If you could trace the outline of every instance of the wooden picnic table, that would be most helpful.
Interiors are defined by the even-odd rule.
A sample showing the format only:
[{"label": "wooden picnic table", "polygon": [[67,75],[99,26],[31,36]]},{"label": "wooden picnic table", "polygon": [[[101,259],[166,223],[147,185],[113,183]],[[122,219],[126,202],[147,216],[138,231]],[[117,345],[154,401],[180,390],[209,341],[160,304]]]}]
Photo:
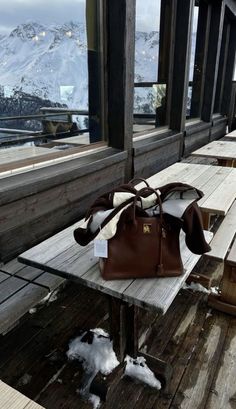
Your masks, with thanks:
[{"label": "wooden picnic table", "polygon": [[156,188],[171,182],[180,182],[189,184],[203,191],[204,196],[198,203],[201,209],[203,217],[204,228],[208,230],[209,228],[211,215],[218,215],[225,216],[236,198],[236,169],[227,167],[178,162],[151,177],[147,179],[151,186]]},{"label": "wooden picnic table", "polygon": [[236,156],[236,144],[232,141],[225,141],[220,140],[222,141],[214,141],[208,144],[193,152],[192,151],[192,155],[197,156],[215,158],[218,160],[218,164],[222,166],[235,166]]},{"label": "wooden picnic table", "polygon": [[[73,232],[82,222],[82,220],[20,255],[18,260],[23,263],[74,281],[106,294],[109,300],[110,324],[110,331],[113,341],[113,346],[118,358],[122,362],[126,353],[132,356],[142,355],[156,374],[160,374],[167,380],[170,375],[170,367],[166,363],[139,350],[138,345],[138,307],[154,311],[161,315],[165,314],[172,302],[197,263],[201,256],[194,254],[186,247],[184,233],[181,231],[180,243],[181,253],[185,271],[181,276],[177,277],[123,280],[106,281],[101,278],[98,264],[98,260],[93,253],[93,242],[83,248],[74,241]],[[155,188],[171,181],[179,181],[193,184],[205,188],[206,196],[204,201],[209,203],[207,209],[215,209],[215,201],[210,199],[211,194],[213,195],[219,185],[232,173],[236,181],[236,169],[232,169],[202,165],[194,165],[186,163],[177,163],[148,179],[150,183]],[[212,232],[205,232],[208,242],[212,237]],[[226,212],[229,201],[222,208],[221,212]]]},{"label": "wooden picnic table", "polygon": [[224,138],[231,139],[229,140],[236,141],[236,130],[235,130],[231,132],[227,134],[226,134]]},{"label": "wooden picnic table", "polygon": [[[201,256],[194,254],[186,247],[183,232],[181,232],[180,248],[185,271],[181,276],[177,277],[138,279],[133,279],[106,281],[101,277],[98,263],[98,259],[94,256],[93,242],[83,248],[74,241],[73,232],[83,221],[80,221],[22,254],[19,256],[18,260],[26,265],[41,267],[45,271],[52,273],[79,283],[103,293],[107,294],[109,303],[110,327],[110,334],[113,340],[113,347],[120,362],[122,363],[126,354],[136,357],[138,355],[144,356],[148,364],[162,379],[166,380],[170,378],[171,371],[170,365],[163,361],[148,354],[139,351],[138,338],[138,307],[158,312],[161,316],[165,313],[188,277]],[[205,232],[206,239],[209,243],[213,236],[211,232]],[[97,385],[95,381],[92,386],[97,392]]]}]

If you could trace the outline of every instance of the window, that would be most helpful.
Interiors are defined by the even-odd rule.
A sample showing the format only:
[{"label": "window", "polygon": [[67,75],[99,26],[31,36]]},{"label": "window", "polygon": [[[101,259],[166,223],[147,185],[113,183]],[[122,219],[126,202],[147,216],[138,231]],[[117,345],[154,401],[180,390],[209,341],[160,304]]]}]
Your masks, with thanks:
[{"label": "window", "polygon": [[189,79],[188,94],[187,100],[186,115],[187,118],[193,117],[196,115],[192,115],[191,112],[192,97],[193,87],[194,75],[194,71],[201,70],[196,60],[196,55],[197,33],[198,21],[199,13],[199,9],[198,5],[194,5],[193,15],[193,19],[191,37],[190,59]]},{"label": "window", "polygon": [[6,0],[2,0],[0,4],[0,107],[0,154],[7,149],[8,161],[8,168],[16,162],[39,156],[44,162],[45,158],[65,156],[65,150],[70,154],[72,148],[74,153],[82,146],[102,140],[101,87],[102,81],[101,56],[102,40],[99,35],[101,20],[101,2],[94,0],[63,0],[59,2],[55,0],[50,1],[42,0],[37,1],[11,0],[11,8]]},{"label": "window", "polygon": [[164,54],[168,54],[168,47],[165,40],[169,33],[169,27],[167,28],[164,21],[165,3],[160,0],[149,0],[144,2],[141,0],[136,0],[136,21],[135,56],[134,112],[134,132],[138,132],[155,128],[161,126],[166,125],[166,104],[167,82],[167,75],[163,75],[163,68],[165,60]]}]

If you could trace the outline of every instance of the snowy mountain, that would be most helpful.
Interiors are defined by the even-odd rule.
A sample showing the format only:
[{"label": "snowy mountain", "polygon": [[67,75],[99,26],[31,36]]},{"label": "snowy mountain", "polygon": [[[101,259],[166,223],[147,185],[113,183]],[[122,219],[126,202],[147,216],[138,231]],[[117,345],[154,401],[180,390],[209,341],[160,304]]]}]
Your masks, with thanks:
[{"label": "snowy mountain", "polygon": [[[86,109],[88,105],[88,98],[87,91],[88,85],[87,62],[87,43],[85,26],[77,22],[70,22],[60,26],[53,25],[48,27],[35,22],[28,22],[18,26],[7,36],[0,36],[0,84],[5,97],[11,97],[15,91],[50,100],[54,103],[66,104],[69,108]],[[136,40],[136,66],[135,81],[154,81],[156,76],[158,38],[159,36],[157,32],[146,33],[137,31]]]},{"label": "snowy mountain", "polygon": [[72,22],[59,26],[44,27],[43,25],[32,22],[26,24],[22,24],[12,31],[8,37],[4,36],[0,37],[0,84],[4,91],[5,96],[8,97],[16,91],[20,91],[24,93],[67,105],[71,108],[83,109],[87,107],[87,51],[85,30],[82,24]]},{"label": "snowy mountain", "polygon": [[[88,103],[87,43],[85,24],[73,21],[60,25],[45,26],[37,22],[31,21],[16,27],[8,36],[0,34],[0,104],[4,104],[4,99],[15,99],[20,97],[24,100],[26,95],[43,101],[41,106],[46,104],[65,106],[76,109],[88,109]],[[156,30],[149,32],[136,32],[135,57],[135,82],[146,81],[152,82],[156,81],[157,75],[159,39],[159,34]],[[156,87],[142,88],[135,88],[135,99],[134,103],[136,112],[155,112],[155,108],[160,102],[165,93],[165,85],[161,84]],[[21,114],[29,113],[28,107],[26,112],[21,112]],[[6,110],[0,110],[6,114]]]}]

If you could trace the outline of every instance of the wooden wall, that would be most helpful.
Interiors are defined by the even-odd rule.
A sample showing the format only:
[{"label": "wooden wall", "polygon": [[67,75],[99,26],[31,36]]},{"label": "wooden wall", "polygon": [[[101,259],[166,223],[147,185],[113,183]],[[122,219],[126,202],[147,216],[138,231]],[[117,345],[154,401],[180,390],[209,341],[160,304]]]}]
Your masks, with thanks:
[{"label": "wooden wall", "polygon": [[0,261],[8,260],[65,227],[81,219],[90,205],[96,197],[123,182],[126,156],[126,152],[118,152],[110,148],[101,153],[89,156],[87,163],[81,163],[77,160],[65,163],[64,166],[48,167],[5,179],[5,185],[1,182],[0,190],[1,194],[0,205]]},{"label": "wooden wall", "polygon": [[[186,112],[187,92],[189,84],[189,70],[192,20],[194,0],[163,0],[162,14],[171,25],[171,31],[166,38],[169,53],[160,70],[167,81],[167,125],[165,129],[158,129],[133,138],[133,102],[135,27],[135,0],[108,0],[106,12],[106,50],[103,63],[106,88],[103,93],[103,107],[106,122],[108,146],[98,153],[90,153],[82,158],[2,179],[0,183],[0,261],[9,259],[81,218],[93,200],[99,195],[133,176],[147,177],[179,160],[201,146],[224,135],[230,110],[229,97],[232,69],[234,62],[232,55],[235,51],[235,19],[236,9],[234,0],[200,0],[202,23],[202,36],[198,35],[197,56],[198,70],[193,77],[198,79],[198,86],[194,91],[195,112],[200,116],[195,120],[186,121]],[[222,61],[221,47],[224,27],[226,23],[230,25],[228,48],[231,54],[224,53],[227,62],[225,72],[218,70],[220,61]],[[218,71],[224,83],[219,93],[217,91]],[[218,102],[219,112],[213,114],[215,97],[221,98]]]}]

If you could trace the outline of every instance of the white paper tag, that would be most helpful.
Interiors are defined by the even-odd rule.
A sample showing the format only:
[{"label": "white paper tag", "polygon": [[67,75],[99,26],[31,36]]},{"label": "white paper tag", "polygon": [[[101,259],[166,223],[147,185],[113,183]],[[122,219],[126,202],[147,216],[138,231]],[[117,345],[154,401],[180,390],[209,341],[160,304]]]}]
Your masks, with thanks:
[{"label": "white paper tag", "polygon": [[94,242],[94,256],[97,257],[108,258],[108,242],[107,240],[103,240],[95,239]]}]

